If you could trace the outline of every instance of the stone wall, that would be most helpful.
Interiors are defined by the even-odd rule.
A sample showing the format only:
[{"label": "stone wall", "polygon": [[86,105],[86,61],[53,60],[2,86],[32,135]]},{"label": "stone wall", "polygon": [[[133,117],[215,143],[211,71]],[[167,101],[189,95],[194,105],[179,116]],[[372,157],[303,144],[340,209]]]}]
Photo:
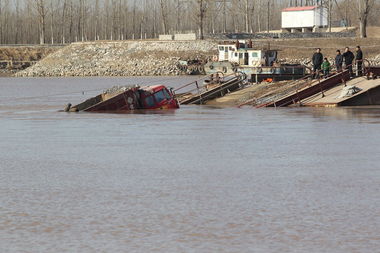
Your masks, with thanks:
[{"label": "stone wall", "polygon": [[184,74],[179,67],[179,61],[195,59],[205,60],[216,52],[216,44],[208,41],[173,41],[169,42],[159,41],[130,41],[126,42],[107,42],[85,43],[74,43],[50,55],[33,66],[15,75],[20,77],[31,76],[146,76],[177,75]]}]

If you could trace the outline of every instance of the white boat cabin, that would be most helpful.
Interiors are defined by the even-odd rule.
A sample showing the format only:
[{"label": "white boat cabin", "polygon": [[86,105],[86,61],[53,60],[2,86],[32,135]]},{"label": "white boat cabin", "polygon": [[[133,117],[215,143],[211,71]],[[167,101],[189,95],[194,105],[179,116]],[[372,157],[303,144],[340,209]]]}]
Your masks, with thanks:
[{"label": "white boat cabin", "polygon": [[224,45],[218,45],[219,56],[218,59],[219,62],[227,61],[231,62],[236,63],[242,66],[257,67],[268,66],[272,66],[275,61],[276,63],[277,57],[277,50],[258,50],[251,48],[247,48],[243,47],[237,48],[237,44],[226,44]]}]

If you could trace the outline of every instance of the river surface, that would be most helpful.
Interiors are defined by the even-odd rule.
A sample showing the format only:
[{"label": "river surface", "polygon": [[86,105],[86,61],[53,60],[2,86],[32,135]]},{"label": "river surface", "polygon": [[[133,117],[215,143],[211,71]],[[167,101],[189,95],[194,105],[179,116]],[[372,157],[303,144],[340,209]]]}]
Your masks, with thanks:
[{"label": "river surface", "polygon": [[131,114],[58,113],[69,102],[75,104],[114,84],[162,83],[175,87],[188,82],[191,78],[110,78],[20,79],[0,78],[0,252],[8,253],[95,252],[313,252],[333,253],[342,252],[380,252],[380,108],[350,108],[324,109],[302,108],[269,109],[235,108],[220,109],[204,106],[183,106],[180,110],[146,112]]}]

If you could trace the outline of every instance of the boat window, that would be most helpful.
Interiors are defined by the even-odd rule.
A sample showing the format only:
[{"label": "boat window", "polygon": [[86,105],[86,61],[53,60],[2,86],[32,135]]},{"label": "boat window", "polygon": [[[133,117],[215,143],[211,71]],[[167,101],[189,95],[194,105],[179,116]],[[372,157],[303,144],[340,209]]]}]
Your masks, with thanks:
[{"label": "boat window", "polygon": [[219,49],[219,51],[224,51],[224,47],[222,46],[220,46]]},{"label": "boat window", "polygon": [[145,102],[148,107],[153,107],[155,106],[155,102],[153,96],[151,95],[152,96],[148,96],[145,98]]},{"label": "boat window", "polygon": [[258,58],[258,53],[257,52],[253,52],[252,55],[252,57]]},{"label": "boat window", "polygon": [[162,102],[163,100],[167,99],[163,91],[163,90],[160,91],[155,93],[154,95],[157,102],[158,103]]},{"label": "boat window", "polygon": [[235,53],[235,57],[239,56],[238,55],[238,53]]}]

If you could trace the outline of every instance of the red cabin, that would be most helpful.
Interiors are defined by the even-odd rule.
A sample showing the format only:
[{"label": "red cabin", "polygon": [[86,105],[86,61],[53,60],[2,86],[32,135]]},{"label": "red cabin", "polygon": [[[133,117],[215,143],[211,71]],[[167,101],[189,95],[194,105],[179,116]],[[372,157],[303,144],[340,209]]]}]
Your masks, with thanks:
[{"label": "red cabin", "polygon": [[151,86],[143,87],[139,90],[140,94],[140,102],[143,109],[172,109],[179,108],[179,104],[178,102],[174,97],[173,93],[169,90],[163,85],[154,85],[156,86]]}]

